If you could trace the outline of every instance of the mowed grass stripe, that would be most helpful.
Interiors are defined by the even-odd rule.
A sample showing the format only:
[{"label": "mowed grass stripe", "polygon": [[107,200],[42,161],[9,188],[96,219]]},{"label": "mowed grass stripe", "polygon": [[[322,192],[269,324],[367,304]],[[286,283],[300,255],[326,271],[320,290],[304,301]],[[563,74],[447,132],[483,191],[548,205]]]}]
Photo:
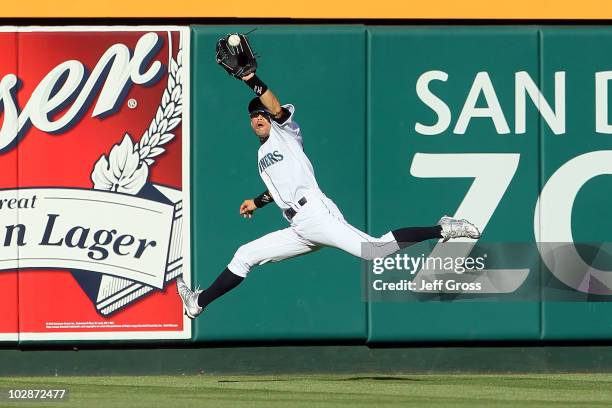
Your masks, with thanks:
[{"label": "mowed grass stripe", "polygon": [[[256,376],[219,376],[209,375],[187,376],[137,376],[75,377],[0,377],[0,388],[68,388],[71,399],[59,406],[113,407],[256,407],[429,407],[520,406],[527,407],[554,406],[612,406],[612,374],[490,375],[362,375]],[[7,400],[0,402],[1,406],[31,407],[58,406],[58,403],[33,402],[20,402],[7,404]]]}]

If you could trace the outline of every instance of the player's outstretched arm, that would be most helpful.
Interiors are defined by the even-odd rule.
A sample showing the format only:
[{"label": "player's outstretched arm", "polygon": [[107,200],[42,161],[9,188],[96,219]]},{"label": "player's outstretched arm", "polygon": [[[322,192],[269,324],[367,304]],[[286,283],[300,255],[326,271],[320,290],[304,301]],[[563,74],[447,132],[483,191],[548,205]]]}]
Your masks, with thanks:
[{"label": "player's outstretched arm", "polygon": [[262,103],[265,107],[272,115],[275,119],[279,119],[283,115],[283,111],[281,105],[279,101],[275,95],[254,73],[251,73],[241,78],[247,85],[253,89],[256,94],[260,99]]}]

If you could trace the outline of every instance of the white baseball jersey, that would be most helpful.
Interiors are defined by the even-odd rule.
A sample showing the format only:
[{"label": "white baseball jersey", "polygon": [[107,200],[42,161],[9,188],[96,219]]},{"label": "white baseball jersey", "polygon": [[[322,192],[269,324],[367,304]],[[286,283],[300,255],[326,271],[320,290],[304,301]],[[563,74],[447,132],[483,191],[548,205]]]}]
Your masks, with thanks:
[{"label": "white baseball jersey", "polygon": [[275,202],[283,211],[292,208],[298,210],[298,201],[303,197],[315,192],[322,194],[317,183],[312,165],[303,150],[303,142],[299,126],[293,119],[295,108],[291,104],[282,106],[290,112],[290,116],[282,123],[278,123],[272,120],[270,134],[266,142],[261,145],[258,152],[258,169],[262,179]]},{"label": "white baseball jersey", "polygon": [[[292,207],[297,213],[289,220],[291,225],[287,228],[273,232],[241,246],[235,254],[228,267],[234,274],[245,277],[253,266],[279,261],[313,251],[321,247],[328,246],[339,248],[355,256],[367,259],[385,256],[398,250],[399,246],[390,232],[379,238],[372,237],[347,223],[337,206],[321,191],[315,178],[313,167],[303,150],[302,139],[299,126],[293,119],[295,108],[291,105],[283,105],[290,113],[290,117],[281,124],[271,121],[270,137],[260,147],[258,153],[258,170],[276,204],[284,211]],[[298,204],[302,197],[308,199],[304,205]]]}]

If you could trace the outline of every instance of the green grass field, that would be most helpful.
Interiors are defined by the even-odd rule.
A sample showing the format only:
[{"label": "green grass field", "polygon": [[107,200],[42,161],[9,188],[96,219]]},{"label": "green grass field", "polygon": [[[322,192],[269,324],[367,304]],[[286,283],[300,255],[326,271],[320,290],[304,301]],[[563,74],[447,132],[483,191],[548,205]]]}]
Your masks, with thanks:
[{"label": "green grass field", "polygon": [[[333,375],[229,376],[170,376],[62,377],[0,377],[0,388],[3,394],[0,407],[42,407],[46,406],[65,407],[166,407],[171,408],[194,407],[305,407],[444,407],[505,406],[510,407],[571,406],[612,406],[612,374],[490,375]],[[41,402],[9,402],[6,398],[7,388],[64,388],[69,390],[69,401],[51,403]]]}]

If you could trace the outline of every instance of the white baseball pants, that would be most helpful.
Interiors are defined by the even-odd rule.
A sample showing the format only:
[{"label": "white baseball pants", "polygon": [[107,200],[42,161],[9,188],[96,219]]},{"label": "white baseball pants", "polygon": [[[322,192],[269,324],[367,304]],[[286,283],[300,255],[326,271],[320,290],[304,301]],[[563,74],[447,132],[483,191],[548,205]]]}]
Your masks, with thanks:
[{"label": "white baseball pants", "polygon": [[252,267],[270,262],[275,262],[305,254],[316,250],[322,247],[335,247],[366,260],[389,255],[400,249],[391,231],[379,238],[373,237],[348,224],[335,204],[328,197],[308,197],[308,201],[297,213],[291,221],[291,225],[287,228],[270,233],[241,246],[236,252],[228,267],[234,274],[245,277]]}]

